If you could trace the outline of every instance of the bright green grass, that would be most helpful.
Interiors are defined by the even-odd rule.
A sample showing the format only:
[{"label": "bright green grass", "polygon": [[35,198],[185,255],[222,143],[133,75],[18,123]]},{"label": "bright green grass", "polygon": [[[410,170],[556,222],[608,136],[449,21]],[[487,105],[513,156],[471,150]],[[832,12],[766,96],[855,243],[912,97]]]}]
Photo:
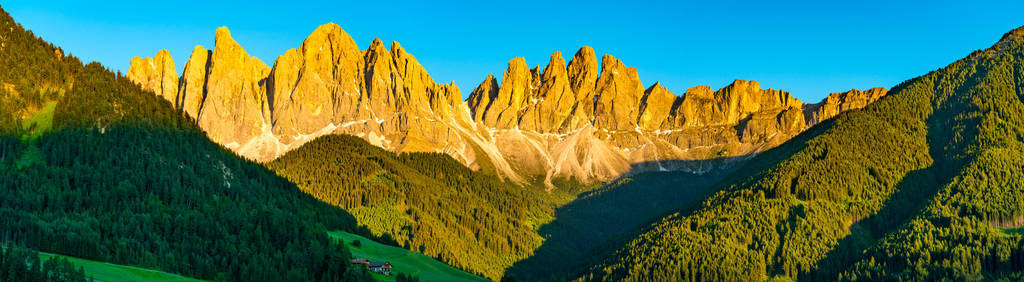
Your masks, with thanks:
[{"label": "bright green grass", "polygon": [[[364,258],[373,261],[388,261],[393,265],[392,276],[382,276],[374,274],[374,277],[386,281],[394,281],[397,274],[402,273],[410,274],[417,277],[422,281],[487,281],[485,279],[455,268],[422,254],[396,247],[381,244],[361,236],[341,231],[328,232],[332,238],[344,241],[346,245],[351,251],[354,258]],[[361,247],[352,246],[353,239],[361,241]]]},{"label": "bright green grass", "polygon": [[1007,235],[1014,235],[1019,234],[1024,235],[1024,227],[1015,227],[1013,228],[998,228],[998,229],[1002,234]]},{"label": "bright green grass", "polygon": [[23,129],[27,130],[28,135],[26,137],[29,139],[33,139],[37,138],[52,128],[54,110],[57,103],[56,101],[49,101],[40,110],[32,114],[28,119],[22,120],[22,125]]},{"label": "bright green grass", "polygon": [[61,257],[65,258],[77,267],[83,267],[87,277],[91,277],[97,281],[105,281],[109,282],[114,281],[204,281],[169,273],[153,270],[129,266],[119,265],[54,254],[40,252],[39,256],[44,261],[54,257]]}]

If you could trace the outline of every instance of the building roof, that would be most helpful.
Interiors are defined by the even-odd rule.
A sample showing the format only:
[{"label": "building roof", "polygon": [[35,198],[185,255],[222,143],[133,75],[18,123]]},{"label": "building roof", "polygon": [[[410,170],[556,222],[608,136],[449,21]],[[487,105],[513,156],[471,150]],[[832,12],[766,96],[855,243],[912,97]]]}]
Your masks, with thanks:
[{"label": "building roof", "polygon": [[375,267],[373,268],[380,267],[388,267],[390,268],[391,266],[389,262],[370,262],[368,265],[368,267]]},{"label": "building roof", "polygon": [[360,259],[353,259],[352,258],[351,263],[356,264],[365,264],[371,262],[367,259],[363,258],[358,258]]}]

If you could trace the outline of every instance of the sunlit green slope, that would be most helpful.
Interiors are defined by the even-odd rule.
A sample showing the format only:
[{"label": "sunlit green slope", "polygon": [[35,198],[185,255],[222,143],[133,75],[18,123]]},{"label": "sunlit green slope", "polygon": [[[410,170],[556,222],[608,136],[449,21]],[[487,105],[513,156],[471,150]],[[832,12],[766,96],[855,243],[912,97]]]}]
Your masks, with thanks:
[{"label": "sunlit green slope", "polygon": [[946,67],[897,85],[886,97],[862,110],[849,112],[818,125],[784,145],[760,155],[726,179],[717,192],[695,208],[684,208],[649,225],[629,242],[610,249],[611,255],[583,272],[582,279],[631,280],[762,280],[770,278],[821,279],[976,279],[1019,278],[1024,265],[1024,243],[1020,234],[1000,230],[1024,224],[1024,83],[1024,28],[1009,32],[991,48],[977,52]]}]

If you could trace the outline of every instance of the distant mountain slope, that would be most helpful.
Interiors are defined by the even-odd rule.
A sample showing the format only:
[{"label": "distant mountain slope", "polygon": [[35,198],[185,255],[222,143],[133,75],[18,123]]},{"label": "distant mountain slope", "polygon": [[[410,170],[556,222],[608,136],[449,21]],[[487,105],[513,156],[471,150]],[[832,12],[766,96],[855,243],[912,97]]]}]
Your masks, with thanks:
[{"label": "distant mountain slope", "polygon": [[777,276],[804,279],[926,280],[937,279],[970,280],[1020,277],[1024,266],[1024,242],[1020,234],[1003,232],[999,229],[1019,226],[1024,212],[1022,178],[1024,150],[1024,102],[1024,27],[1010,32],[989,49],[979,51],[948,66],[894,87],[887,96],[862,110],[846,113],[816,126],[787,143],[754,158],[730,177],[721,189],[696,208],[684,208],[657,221],[582,275],[583,280],[761,280]]},{"label": "distant mountain slope", "polygon": [[368,226],[374,235],[392,239],[405,248],[418,251],[452,265],[496,280],[501,278],[504,270],[515,262],[531,255],[543,240],[535,231],[542,223],[549,221],[553,203],[548,202],[552,195],[538,189],[527,189],[502,181],[496,176],[472,171],[445,154],[433,153],[405,153],[398,155],[370,144],[358,137],[346,135],[328,135],[319,137],[267,164],[270,169],[299,185],[302,190],[328,203],[342,207],[352,212],[359,224]]},{"label": "distant mountain slope", "polygon": [[507,275],[522,281],[561,280],[570,278],[582,268],[595,262],[593,256],[602,254],[604,246],[622,241],[653,218],[657,218],[684,204],[697,205],[705,196],[709,189],[726,175],[727,170],[698,175],[684,172],[646,172],[621,178],[612,183],[581,194],[571,202],[555,209],[554,220],[542,226],[537,231],[545,240],[530,257],[515,263]]},{"label": "distant mountain slope", "polygon": [[[42,251],[107,262],[151,268],[198,278],[239,281],[368,280],[365,270],[349,266],[349,250],[327,238],[327,230],[357,231],[354,218],[343,210],[324,204],[256,163],[244,160],[209,140],[188,117],[173,108],[170,103],[96,63],[85,65],[26,30],[0,9],[0,148],[0,244],[15,244]],[[23,128],[26,119],[45,120],[52,128]]]},{"label": "distant mountain slope", "polygon": [[[774,147],[816,123],[843,110],[860,108],[886,94],[882,88],[838,94],[817,104],[806,105],[783,90],[762,89],[756,81],[739,80],[715,92],[708,86],[691,87],[681,98],[657,83],[645,87],[636,71],[610,55],[604,55],[599,66],[595,50],[583,46],[567,64],[560,53],[554,53],[545,69],[527,67],[524,58],[511,59],[500,83],[490,74],[464,102],[459,87],[435,82],[411,54],[395,41],[388,47],[378,38],[361,51],[352,38],[334,23],[319,26],[297,47],[278,57],[270,67],[245,52],[225,27],[217,29],[212,51],[197,45],[179,77],[169,53],[163,49],[151,58],[132,58],[128,78],[157,93],[197,120],[213,140],[248,158],[263,162],[270,161],[322,134],[351,134],[394,152],[438,152],[447,154],[470,168],[492,171],[518,184],[542,182],[550,187],[567,180],[588,184],[612,180],[622,175],[647,171],[679,170],[700,172],[716,168],[690,161],[726,157],[746,156]],[[718,166],[728,166],[734,163],[712,163]]]}]

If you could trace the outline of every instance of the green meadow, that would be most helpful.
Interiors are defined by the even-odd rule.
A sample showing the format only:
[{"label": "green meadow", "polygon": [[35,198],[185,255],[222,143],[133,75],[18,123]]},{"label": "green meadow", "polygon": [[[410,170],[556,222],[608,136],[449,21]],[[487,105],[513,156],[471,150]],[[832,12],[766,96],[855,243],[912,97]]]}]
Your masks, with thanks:
[{"label": "green meadow", "polygon": [[76,267],[83,267],[86,275],[96,281],[123,281],[127,282],[132,281],[203,281],[165,272],[135,267],[107,263],[66,256],[40,252],[39,255],[43,261],[56,257],[62,257],[73,263]]},{"label": "green meadow", "polygon": [[[398,273],[410,274],[418,278],[422,281],[488,281],[483,278],[455,268],[422,254],[397,247],[382,244],[358,235],[340,231],[328,232],[332,238],[343,241],[351,251],[353,258],[364,258],[373,261],[389,261],[393,267],[391,276],[385,276],[374,274],[374,277],[384,281],[394,281]],[[359,240],[361,246],[352,245],[354,240]]]},{"label": "green meadow", "polygon": [[51,129],[52,128],[54,112],[57,102],[52,101],[44,104],[43,107],[34,113],[26,119],[22,120],[22,128],[26,130],[26,138],[33,139],[38,138],[43,133]]},{"label": "green meadow", "polygon": [[107,281],[124,281],[128,282],[137,281],[170,281],[179,282],[206,281],[186,277],[175,274],[154,270],[136,267],[120,265],[90,260],[50,253],[38,252],[41,261],[46,261],[55,258],[63,258],[74,264],[75,268],[83,267],[86,276],[98,282]]}]

